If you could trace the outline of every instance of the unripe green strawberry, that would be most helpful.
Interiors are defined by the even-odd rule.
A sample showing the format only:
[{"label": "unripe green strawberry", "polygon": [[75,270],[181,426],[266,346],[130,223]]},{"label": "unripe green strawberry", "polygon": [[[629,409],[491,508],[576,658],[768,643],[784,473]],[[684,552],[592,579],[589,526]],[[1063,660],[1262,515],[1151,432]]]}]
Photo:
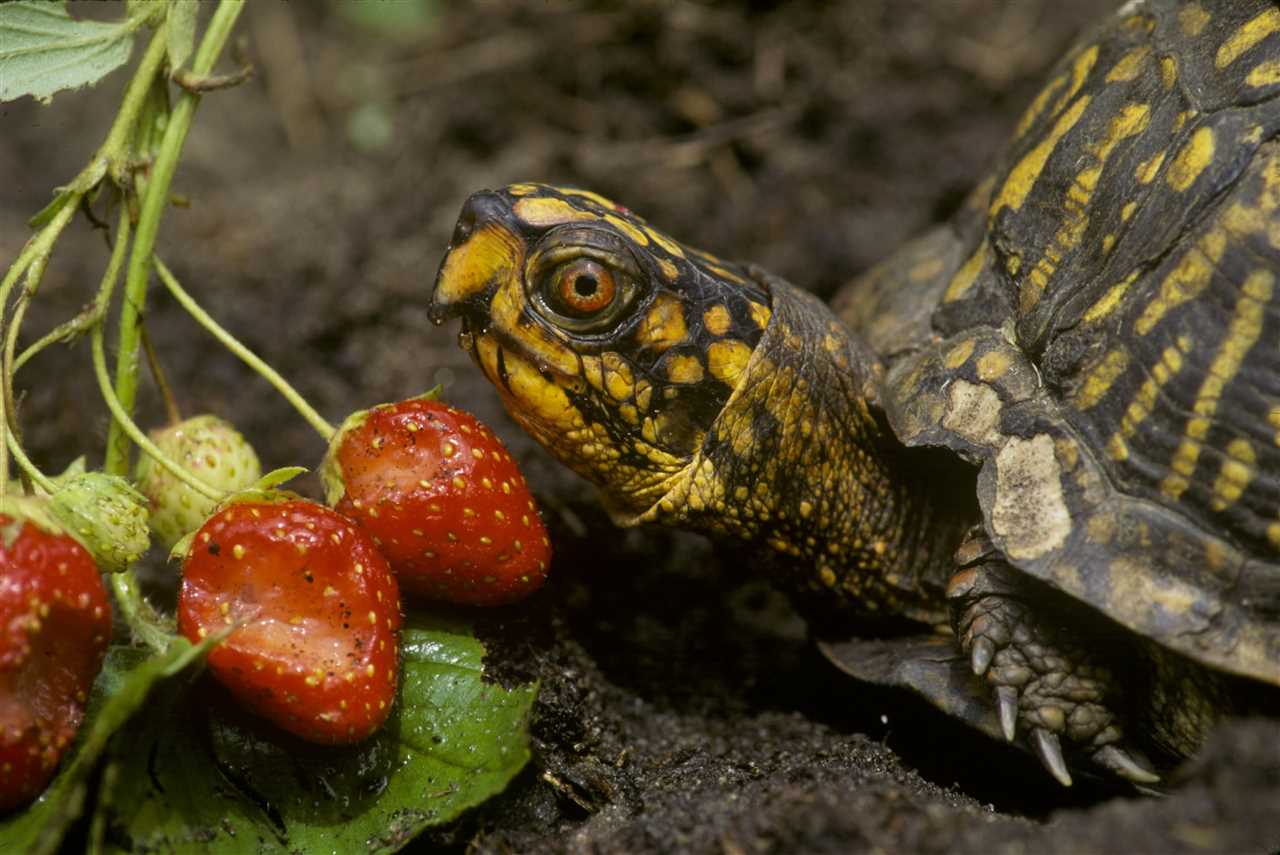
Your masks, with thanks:
[{"label": "unripe green strawberry", "polygon": [[81,472],[56,478],[59,488],[50,499],[50,508],[71,534],[89,550],[101,570],[107,572],[121,572],[139,559],[150,545],[146,499],[123,478],[99,472]]},{"label": "unripe green strawberry", "polygon": [[[200,415],[151,432],[150,437],[165,454],[212,487],[231,492],[245,489],[257,482],[262,473],[257,455],[242,435],[226,421],[212,415]],[[139,459],[135,475],[137,486],[151,503],[150,528],[165,547],[169,548],[187,534],[197,529],[214,510],[216,502],[201,495],[179,480],[147,454]]]}]

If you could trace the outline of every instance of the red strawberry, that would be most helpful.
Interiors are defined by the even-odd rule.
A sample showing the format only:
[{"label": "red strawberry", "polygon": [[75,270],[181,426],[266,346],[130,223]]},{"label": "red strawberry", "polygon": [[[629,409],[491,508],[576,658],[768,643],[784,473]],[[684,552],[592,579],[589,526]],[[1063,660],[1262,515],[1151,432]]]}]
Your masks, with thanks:
[{"label": "red strawberry", "polygon": [[196,531],[186,554],[178,606],[179,630],[193,642],[237,621],[242,624],[210,652],[207,662],[213,674],[248,708],[304,739],[327,744],[346,744],[364,740],[384,722],[394,701],[398,670],[398,633],[402,619],[396,581],[370,537],[349,520],[322,505],[283,493],[259,493],[221,507]]},{"label": "red strawberry", "polygon": [[509,453],[493,433],[471,415],[425,396],[373,408],[350,417],[331,443],[322,471],[330,504],[357,521],[371,533],[390,562],[404,591],[466,604],[493,605],[514,601],[530,594],[544,583],[551,546],[527,485]]},{"label": "red strawberry", "polygon": [[2,500],[0,515],[0,810],[10,810],[31,800],[44,789],[80,726],[89,690],[101,666],[111,631],[111,613],[99,572],[89,552],[55,523],[43,500],[9,497]]}]

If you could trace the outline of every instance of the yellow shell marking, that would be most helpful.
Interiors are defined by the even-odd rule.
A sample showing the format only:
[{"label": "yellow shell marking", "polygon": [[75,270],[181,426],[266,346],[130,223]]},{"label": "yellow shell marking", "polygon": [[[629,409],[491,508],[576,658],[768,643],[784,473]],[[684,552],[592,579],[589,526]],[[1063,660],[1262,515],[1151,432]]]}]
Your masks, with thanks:
[{"label": "yellow shell marking", "polygon": [[1165,89],[1170,89],[1177,80],[1177,62],[1173,57],[1165,56],[1160,58],[1160,66],[1161,80],[1162,84]]},{"label": "yellow shell marking", "polygon": [[1076,406],[1082,411],[1087,410],[1099,403],[1109,390],[1114,382],[1128,366],[1130,359],[1128,352],[1122,348],[1115,348],[1107,353],[1089,373],[1075,397]]},{"label": "yellow shell marking", "polygon": [[1108,73],[1105,79],[1107,83],[1122,82],[1129,82],[1137,78],[1141,72],[1144,65],[1151,52],[1150,47],[1144,45],[1132,49],[1125,54]]},{"label": "yellow shell marking", "polygon": [[1107,449],[1112,459],[1123,460],[1129,456],[1127,441],[1153,408],[1161,388],[1183,368],[1183,355],[1191,350],[1191,340],[1184,336],[1179,338],[1176,346],[1167,347],[1147,378],[1130,403],[1122,417],[1120,427],[1108,442]]},{"label": "yellow shell marking", "polygon": [[1166,181],[1174,191],[1183,192],[1191,186],[1208,165],[1212,162],[1215,150],[1215,139],[1212,127],[1202,126],[1196,130],[1188,141],[1176,155],[1166,174]]},{"label": "yellow shell marking", "polygon": [[1030,272],[1020,292],[1021,310],[1026,311],[1035,306],[1062,258],[1080,243],[1089,222],[1089,217],[1085,212],[1108,159],[1119,143],[1142,132],[1149,124],[1150,109],[1147,104],[1130,103],[1111,121],[1106,134],[1093,149],[1093,163],[1078,173],[1067,192],[1067,215],[1052,244]]},{"label": "yellow shell marking", "polygon": [[1113,286],[1096,302],[1084,313],[1083,320],[1090,323],[1109,316],[1120,303],[1128,289],[1141,273],[1141,269],[1136,269],[1125,279]]},{"label": "yellow shell marking", "polygon": [[569,222],[594,221],[598,219],[597,215],[577,209],[565,200],[555,197],[526,197],[518,200],[513,207],[514,214],[528,225],[541,228]]},{"label": "yellow shell marking", "polygon": [[1268,415],[1268,421],[1272,427],[1276,429],[1276,433],[1274,439],[1275,445],[1280,446],[1280,405],[1273,405]]},{"label": "yellow shell marking", "polygon": [[1222,462],[1219,473],[1213,485],[1213,496],[1211,500],[1211,508],[1216,511],[1222,511],[1236,502],[1247,487],[1254,473],[1253,466],[1256,461],[1256,454],[1247,440],[1237,438],[1227,445],[1227,455]]},{"label": "yellow shell marking", "polygon": [[1004,207],[1019,210],[1053,151],[1059,142],[1079,120],[1090,100],[1088,95],[1079,98],[1061,115],[1048,135],[1019,161],[1009,174],[989,210],[992,216]]},{"label": "yellow shell marking", "polygon": [[1213,420],[1222,391],[1235,375],[1261,333],[1266,304],[1270,300],[1274,287],[1274,274],[1268,269],[1259,269],[1249,275],[1242,287],[1226,337],[1219,348],[1200,387],[1193,409],[1194,415],[1187,420],[1183,438],[1170,463],[1172,471],[1161,484],[1161,493],[1172,499],[1178,499],[1189,485],[1203,441]]},{"label": "yellow shell marking", "polygon": [[731,329],[732,319],[727,309],[722,305],[714,305],[704,313],[703,320],[706,328],[712,335],[723,336]]},{"label": "yellow shell marking", "polygon": [[1072,64],[1070,84],[1065,92],[1058,98],[1052,109],[1052,114],[1058,114],[1066,105],[1080,90],[1098,58],[1099,50],[1098,45],[1091,45],[1077,56]]},{"label": "yellow shell marking", "polygon": [[971,356],[975,348],[975,339],[969,338],[961,342],[948,351],[944,358],[944,365],[949,369],[953,370],[957,369],[965,363]]},{"label": "yellow shell marking", "polygon": [[672,383],[688,384],[697,383],[703,379],[704,371],[702,364],[695,356],[679,354],[668,359],[665,369],[668,378]]},{"label": "yellow shell marking", "polygon": [[669,282],[675,282],[679,275],[678,269],[674,263],[667,259],[662,258],[658,260],[658,264],[664,278]]},{"label": "yellow shell marking", "polygon": [[1021,138],[1038,118],[1044,110],[1049,101],[1067,81],[1066,75],[1059,75],[1039,92],[1031,104],[1021,117],[1015,131],[1015,139]]},{"label": "yellow shell marking", "polygon": [[943,299],[944,302],[951,302],[962,298],[972,286],[976,280],[985,262],[988,246],[985,239],[965,263],[960,267],[949,283],[945,291]]},{"label": "yellow shell marking", "polygon": [[676,297],[666,294],[660,294],[655,300],[654,304],[638,326],[636,336],[643,346],[651,348],[658,352],[663,352],[673,346],[684,342],[689,336],[683,313],[681,303]]},{"label": "yellow shell marking", "polygon": [[1229,37],[1221,45],[1216,55],[1215,62],[1218,69],[1224,69],[1249,50],[1271,34],[1280,30],[1280,10],[1273,6],[1242,25]]},{"label": "yellow shell marking", "polygon": [[752,352],[751,348],[742,342],[735,340],[724,340],[711,343],[707,349],[708,367],[712,375],[729,386],[736,388],[740,378],[744,373]]},{"label": "yellow shell marking", "polygon": [[1220,229],[1213,229],[1204,235],[1182,257],[1161,283],[1159,293],[1146,307],[1133,326],[1138,335],[1147,335],[1170,310],[1198,296],[1208,284],[1215,268],[1222,256],[1227,242],[1227,235]]},{"label": "yellow shell marking", "polygon": [[1148,184],[1155,180],[1158,173],[1160,173],[1160,166],[1165,163],[1165,151],[1157,151],[1156,154],[1138,164],[1138,168],[1134,170],[1134,178],[1137,178],[1139,184]]},{"label": "yellow shell marking", "polygon": [[1210,19],[1210,15],[1197,3],[1189,3],[1178,10],[1178,19],[1181,31],[1185,36],[1194,38],[1199,35]]},{"label": "yellow shell marking", "polygon": [[1246,77],[1246,84],[1251,87],[1260,88],[1280,82],[1280,60],[1268,60],[1254,67]]},{"label": "yellow shell marking", "polygon": [[986,353],[978,359],[976,366],[979,378],[985,381],[995,380],[1003,376],[1009,369],[1011,361],[1007,352],[995,350]]}]

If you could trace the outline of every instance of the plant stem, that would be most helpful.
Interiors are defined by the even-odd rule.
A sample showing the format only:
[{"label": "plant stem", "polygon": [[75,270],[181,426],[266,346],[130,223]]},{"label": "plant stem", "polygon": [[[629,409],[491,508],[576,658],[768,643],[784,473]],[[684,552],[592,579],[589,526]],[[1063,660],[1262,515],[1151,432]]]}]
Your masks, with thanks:
[{"label": "plant stem", "polygon": [[110,574],[110,579],[116,600],[127,623],[135,637],[157,652],[163,653],[175,636],[164,627],[166,622],[147,602],[140,589],[135,575],[131,569],[123,572]]},{"label": "plant stem", "polygon": [[[190,92],[183,92],[170,116],[143,196],[136,233],[127,269],[124,299],[120,314],[115,382],[115,396],[127,419],[131,417],[136,398],[140,342],[139,323],[144,309],[152,255],[163,211],[168,202],[170,185],[200,97]],[[192,64],[193,74],[207,74],[217,59],[244,4],[239,0],[223,0],[214,13]],[[104,469],[109,474],[125,475],[129,468],[130,445],[125,423],[117,418],[109,429]]]},{"label": "plant stem", "polygon": [[[131,441],[152,457],[171,474],[200,494],[216,502],[225,498],[227,492],[213,487],[202,481],[189,471],[172,460],[145,435],[132,419],[112,388],[106,365],[104,338],[102,324],[97,324],[92,331],[92,344],[94,368],[104,400],[121,430],[125,439]],[[115,472],[110,474],[126,475],[128,472]]]},{"label": "plant stem", "polygon": [[154,262],[157,273],[161,281],[184,309],[222,344],[272,385],[327,442],[335,431],[334,427],[317,412],[277,371],[255,354],[215,321],[181,286],[172,273],[159,257],[155,257]]}]

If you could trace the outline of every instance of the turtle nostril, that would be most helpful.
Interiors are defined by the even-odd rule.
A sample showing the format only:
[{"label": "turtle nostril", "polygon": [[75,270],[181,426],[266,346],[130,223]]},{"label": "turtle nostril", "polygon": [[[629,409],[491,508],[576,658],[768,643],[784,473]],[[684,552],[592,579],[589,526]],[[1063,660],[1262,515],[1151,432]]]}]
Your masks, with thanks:
[{"label": "turtle nostril", "polygon": [[450,247],[457,247],[466,241],[471,235],[475,228],[475,217],[473,209],[469,206],[463,208],[463,210],[456,223],[454,231],[450,240]]},{"label": "turtle nostril", "polygon": [[450,247],[456,247],[466,242],[477,229],[487,222],[500,218],[508,211],[508,207],[500,195],[491,191],[481,191],[470,196],[464,204],[456,224],[450,243]]}]

